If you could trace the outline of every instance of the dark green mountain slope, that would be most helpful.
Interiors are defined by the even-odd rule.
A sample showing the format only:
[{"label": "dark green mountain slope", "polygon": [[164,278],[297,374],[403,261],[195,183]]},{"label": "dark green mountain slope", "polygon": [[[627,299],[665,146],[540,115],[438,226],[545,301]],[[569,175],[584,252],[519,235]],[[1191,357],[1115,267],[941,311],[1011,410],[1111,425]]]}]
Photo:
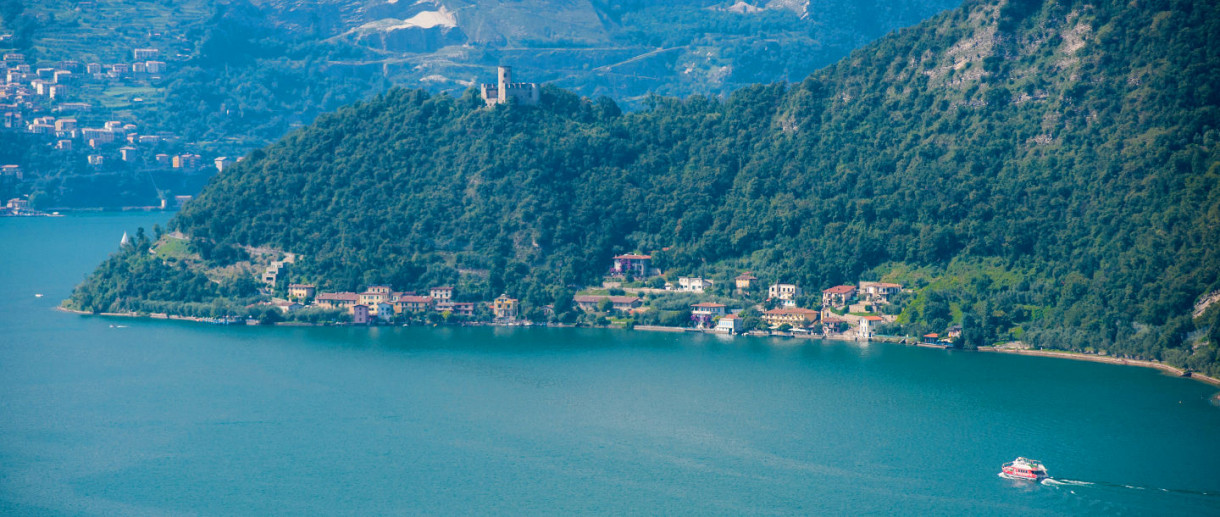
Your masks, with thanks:
[{"label": "dark green mountain slope", "polygon": [[[759,86],[737,91],[728,101],[652,99],[649,111],[622,115],[609,100],[587,101],[557,89],[546,90],[542,107],[482,109],[470,94],[460,100],[400,89],[320,119],[221,175],[172,223],[187,234],[223,245],[268,245],[308,256],[293,273],[340,289],[383,280],[408,289],[457,280],[493,296],[503,289],[534,304],[547,303],[562,285],[590,283],[604,271],[613,252],[653,251],[667,268],[726,278],[746,268],[816,289],[860,278],[890,277],[921,288],[900,321],[934,330],[960,320],[970,345],[1017,338],[1045,346],[1153,357],[1215,373],[1217,307],[1192,320],[1192,305],[1219,286],[1220,258],[1220,131],[1220,6],[1209,2],[1009,1],[975,2],[869,46],[798,84]],[[106,281],[95,277],[73,296],[79,306],[96,309],[131,303],[89,287]]]}]

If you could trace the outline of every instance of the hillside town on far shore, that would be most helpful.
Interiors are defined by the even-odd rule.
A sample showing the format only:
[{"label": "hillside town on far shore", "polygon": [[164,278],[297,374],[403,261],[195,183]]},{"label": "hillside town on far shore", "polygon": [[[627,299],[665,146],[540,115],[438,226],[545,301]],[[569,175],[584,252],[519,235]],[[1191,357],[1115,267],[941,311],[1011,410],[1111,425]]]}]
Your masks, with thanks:
[{"label": "hillside town on far shore", "polygon": [[[680,321],[669,326],[710,333],[831,337],[867,341],[879,337],[879,327],[895,322],[897,316],[883,312],[905,288],[897,283],[862,281],[854,285],[837,285],[822,290],[820,298],[808,298],[800,285],[778,281],[767,285],[748,271],[733,277],[731,294],[742,297],[765,296],[762,303],[730,304],[699,300],[680,311]],[[453,321],[516,325],[556,323],[553,305],[540,306],[533,316],[525,317],[521,300],[503,294],[493,300],[460,301],[454,286],[435,286],[424,292],[398,291],[386,284],[369,285],[361,292],[325,292],[312,283],[288,283],[283,295],[263,304],[280,310],[285,316],[310,307],[340,311],[355,325],[381,325],[417,321]],[[715,282],[708,278],[680,276],[673,282],[664,281],[661,269],[654,268],[651,255],[624,254],[614,256],[603,285],[578,292],[571,299],[571,309],[594,317],[602,325],[628,321],[651,310],[650,302],[669,294],[687,293],[695,298],[716,298],[710,295]],[[284,260],[274,261],[262,272],[260,280],[267,286],[283,285],[285,267],[299,258],[290,254]],[[955,325],[940,333],[925,334],[919,343],[946,346],[960,337],[961,327]]]},{"label": "hillside town on far shore", "polygon": [[[104,63],[73,60],[37,62],[22,53],[6,52],[0,55],[0,133],[28,133],[45,138],[57,153],[84,152],[89,170],[95,172],[109,171],[112,161],[137,170],[207,175],[223,170],[240,160],[224,156],[207,159],[195,153],[183,151],[177,135],[163,131],[152,131],[110,114],[108,109],[81,95],[86,88],[101,89],[145,88],[161,80],[172,65],[161,57],[162,51],[157,48],[136,48],[131,50],[131,59]],[[45,171],[27,171],[20,163],[0,163],[0,182],[10,186],[19,186],[36,178]],[[0,200],[0,216],[28,216],[49,215],[32,208],[26,196]],[[190,199],[190,195],[162,194],[158,209],[175,208]],[[134,105],[151,100],[133,96],[128,101]],[[0,47],[13,36],[0,33]]]}]

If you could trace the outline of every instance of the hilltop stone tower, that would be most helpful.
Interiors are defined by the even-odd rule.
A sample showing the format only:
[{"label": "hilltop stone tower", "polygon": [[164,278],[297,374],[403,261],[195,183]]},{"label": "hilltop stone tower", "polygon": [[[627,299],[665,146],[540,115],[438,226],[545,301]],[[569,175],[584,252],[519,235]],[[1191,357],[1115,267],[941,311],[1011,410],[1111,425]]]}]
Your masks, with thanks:
[{"label": "hilltop stone tower", "polygon": [[489,107],[501,103],[509,102],[509,99],[515,99],[516,103],[522,105],[536,105],[540,98],[540,89],[538,83],[512,83],[512,71],[510,66],[498,66],[498,84],[481,84],[481,95]]}]

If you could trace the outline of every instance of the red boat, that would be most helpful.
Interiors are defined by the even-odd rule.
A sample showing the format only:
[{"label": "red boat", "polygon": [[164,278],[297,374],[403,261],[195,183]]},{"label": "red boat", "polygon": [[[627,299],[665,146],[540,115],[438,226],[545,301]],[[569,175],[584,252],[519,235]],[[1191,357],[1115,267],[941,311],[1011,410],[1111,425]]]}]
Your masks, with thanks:
[{"label": "red boat", "polygon": [[1037,482],[1048,477],[1045,467],[1039,461],[1021,457],[1019,457],[1012,462],[1006,463],[1002,466],[1002,470],[999,476],[1010,479],[1025,480],[1033,481]]}]

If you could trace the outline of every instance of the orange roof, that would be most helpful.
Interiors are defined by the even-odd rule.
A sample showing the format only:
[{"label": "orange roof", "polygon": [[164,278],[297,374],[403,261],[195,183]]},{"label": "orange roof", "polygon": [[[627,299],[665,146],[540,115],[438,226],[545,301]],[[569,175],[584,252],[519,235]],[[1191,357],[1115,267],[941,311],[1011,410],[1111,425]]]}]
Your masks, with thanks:
[{"label": "orange roof", "polygon": [[879,316],[865,316],[863,319],[871,321],[883,321],[883,318]]},{"label": "orange roof", "polygon": [[857,289],[853,286],[847,285],[840,285],[822,291],[827,294],[847,294],[855,291]]},{"label": "orange roof", "polygon": [[724,320],[739,319],[740,319],[740,317],[734,314],[729,314],[724,316],[720,319]]},{"label": "orange roof", "polygon": [[929,338],[939,338],[939,335],[936,333],[930,333],[925,335],[922,337]]}]

